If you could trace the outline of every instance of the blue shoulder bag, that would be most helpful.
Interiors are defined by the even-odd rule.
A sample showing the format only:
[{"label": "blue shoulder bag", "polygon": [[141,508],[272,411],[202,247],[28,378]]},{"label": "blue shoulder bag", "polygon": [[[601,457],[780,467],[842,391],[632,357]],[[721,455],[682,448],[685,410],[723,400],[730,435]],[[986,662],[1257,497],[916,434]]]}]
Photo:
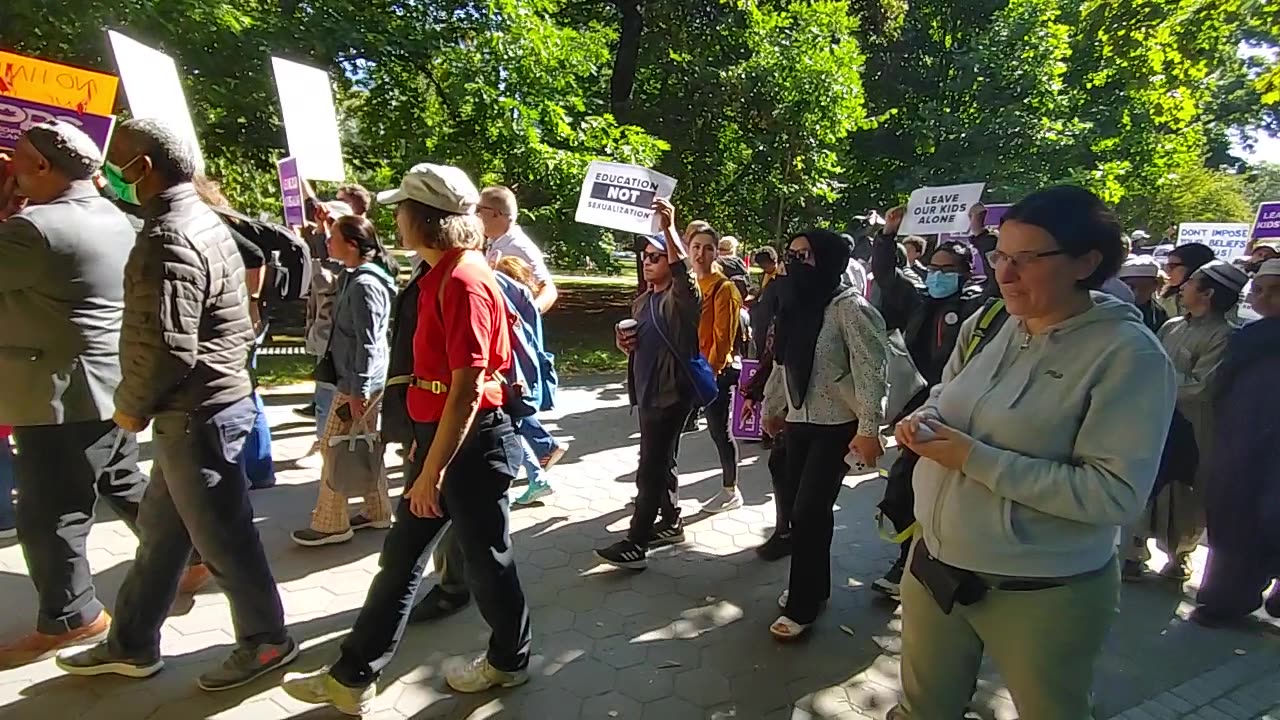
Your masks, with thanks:
[{"label": "blue shoulder bag", "polygon": [[654,310],[652,294],[648,303],[652,321],[663,341],[685,371],[686,376],[690,382],[696,406],[703,407],[710,405],[718,397],[718,385],[716,376],[705,357],[700,353],[695,353],[693,357],[682,357],[668,337],[662,321]]}]

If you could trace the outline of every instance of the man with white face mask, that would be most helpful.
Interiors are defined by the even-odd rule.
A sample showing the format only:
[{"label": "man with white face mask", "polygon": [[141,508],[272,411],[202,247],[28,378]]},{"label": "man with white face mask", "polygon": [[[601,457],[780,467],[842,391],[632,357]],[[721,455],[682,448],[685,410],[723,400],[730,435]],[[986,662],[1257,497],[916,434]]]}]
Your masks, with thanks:
[{"label": "man with white face mask", "polygon": [[99,495],[132,528],[148,480],[139,472],[137,439],[113,423],[113,393],[121,377],[118,350],[123,308],[123,269],[136,235],[126,216],[99,193],[92,180],[102,164],[102,153],[88,136],[71,124],[55,121],[31,127],[19,141],[11,159],[0,154],[0,309],[0,424],[15,426],[14,438],[21,450],[16,462],[16,484],[21,500],[17,509],[17,526],[30,574],[39,598],[36,632],[0,648],[0,668],[22,665],[48,657],[61,648],[98,640],[106,636],[111,620],[96,597],[85,549]]}]

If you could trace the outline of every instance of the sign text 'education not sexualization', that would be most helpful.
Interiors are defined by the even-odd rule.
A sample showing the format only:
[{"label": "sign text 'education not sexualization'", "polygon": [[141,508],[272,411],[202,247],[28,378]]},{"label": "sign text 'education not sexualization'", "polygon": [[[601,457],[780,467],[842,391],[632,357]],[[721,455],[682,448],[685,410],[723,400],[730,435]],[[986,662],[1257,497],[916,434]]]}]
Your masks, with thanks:
[{"label": "sign text 'education not sexualization'", "polygon": [[656,198],[670,198],[676,186],[676,180],[663,174],[643,167],[594,160],[589,166],[582,188],[576,215],[577,222],[640,234],[651,234],[659,232],[652,207]]}]

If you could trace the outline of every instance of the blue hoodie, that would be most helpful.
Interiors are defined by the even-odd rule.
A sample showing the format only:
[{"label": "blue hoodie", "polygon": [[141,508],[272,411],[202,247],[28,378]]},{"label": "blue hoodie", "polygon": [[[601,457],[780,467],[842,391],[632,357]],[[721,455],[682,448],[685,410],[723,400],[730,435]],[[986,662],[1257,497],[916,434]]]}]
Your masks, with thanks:
[{"label": "blue hoodie", "polygon": [[960,356],[977,323],[977,315],[965,322],[956,349],[923,410],[976,440],[961,472],[921,458],[914,475],[915,509],[929,551],[947,564],[978,572],[1015,577],[1061,578],[1099,570],[1115,555],[1119,528],[1135,520],[1145,506],[1155,478],[1174,407],[1177,385],[1173,367],[1161,344],[1145,326],[1136,307],[1100,293],[1093,293],[1094,308],[1031,337],[1014,317],[966,365]]}]

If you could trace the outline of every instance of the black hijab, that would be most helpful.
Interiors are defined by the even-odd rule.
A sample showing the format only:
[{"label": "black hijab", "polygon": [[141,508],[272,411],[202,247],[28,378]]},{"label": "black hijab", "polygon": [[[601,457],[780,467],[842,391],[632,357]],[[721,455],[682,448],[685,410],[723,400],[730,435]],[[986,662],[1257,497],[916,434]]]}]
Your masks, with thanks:
[{"label": "black hijab", "polygon": [[826,305],[850,286],[846,273],[851,253],[850,244],[841,236],[828,230],[814,229],[790,238],[804,237],[809,240],[815,266],[787,261],[787,282],[783,289],[778,317],[775,321],[775,360],[785,368],[789,393],[793,406],[802,407],[810,382],[817,339],[822,327]]}]

